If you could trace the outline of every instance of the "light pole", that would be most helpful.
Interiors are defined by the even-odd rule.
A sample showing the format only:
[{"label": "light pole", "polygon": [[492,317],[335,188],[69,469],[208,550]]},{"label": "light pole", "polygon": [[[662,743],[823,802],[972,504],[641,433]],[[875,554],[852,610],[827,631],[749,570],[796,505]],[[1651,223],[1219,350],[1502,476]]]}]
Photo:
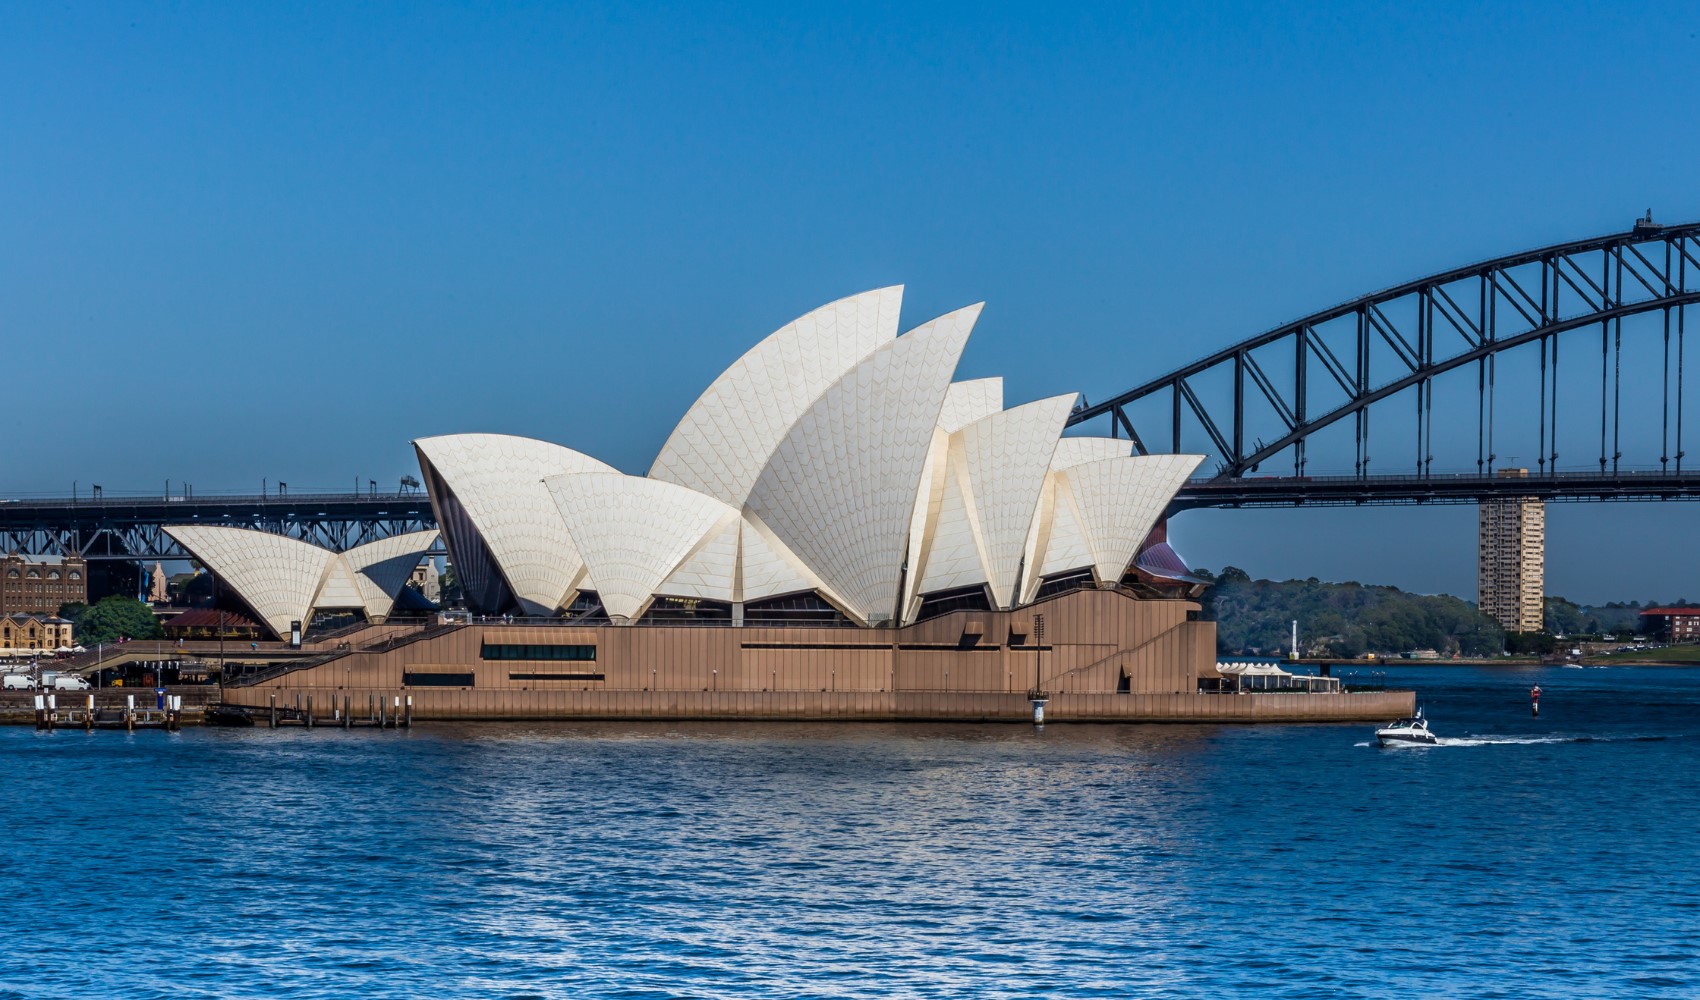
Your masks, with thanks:
[{"label": "light pole", "polygon": [[1035,669],[1035,683],[1033,689],[1036,697],[1042,693],[1041,679],[1042,647],[1045,629],[1045,623],[1043,614],[1037,614],[1034,619]]},{"label": "light pole", "polygon": [[1048,694],[1043,691],[1041,682],[1042,668],[1042,650],[1045,627],[1043,614],[1035,614],[1033,624],[1033,635],[1035,651],[1035,683],[1030,695],[1033,722],[1037,728],[1043,728],[1045,707],[1048,701]]}]

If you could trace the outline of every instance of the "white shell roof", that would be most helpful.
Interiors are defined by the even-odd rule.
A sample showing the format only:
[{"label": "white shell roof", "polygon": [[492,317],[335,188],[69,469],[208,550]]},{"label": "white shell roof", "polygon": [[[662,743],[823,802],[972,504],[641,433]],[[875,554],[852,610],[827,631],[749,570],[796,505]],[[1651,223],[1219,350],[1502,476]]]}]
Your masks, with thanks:
[{"label": "white shell roof", "polygon": [[356,587],[368,618],[388,617],[397,597],[426,553],[438,539],[439,531],[431,530],[401,534],[356,546],[341,553],[339,561],[345,564]]},{"label": "white shell roof", "polygon": [[959,434],[949,435],[944,461],[945,471],[940,499],[931,509],[924,547],[911,556],[911,578],[917,581],[916,593],[951,590],[987,582],[975,497],[969,482],[963,443]]},{"label": "white shell roof", "polygon": [[846,610],[865,621],[890,619],[896,611],[901,571],[920,479],[951,377],[982,306],[977,304],[933,320],[876,350],[820,395],[783,437],[749,494],[748,507],[847,604]]},{"label": "white shell roof", "polygon": [[659,480],[612,473],[586,473],[551,477],[545,481],[587,570],[590,588],[595,590],[610,618],[636,620],[669,575],[715,530],[738,523],[738,510],[712,497],[688,488]]},{"label": "white shell roof", "polygon": [[529,614],[550,614],[567,602],[582,564],[558,509],[542,481],[551,476],[591,472],[616,472],[611,466],[576,451],[544,441],[508,435],[476,433],[425,438],[413,442],[465,509],[516,598]]},{"label": "white shell roof", "polygon": [[1030,600],[1044,576],[1094,565],[1094,560],[1076,504],[1073,490],[1068,478],[1054,472],[1049,478],[1045,497],[1040,503],[1045,504],[1044,541],[1039,558],[1034,560],[1040,564],[1039,574],[1030,575],[1024,588],[1024,598]]},{"label": "white shell roof", "polygon": [[1063,470],[1088,462],[1130,456],[1133,450],[1132,441],[1101,437],[1078,436],[1060,438],[1057,442],[1025,550],[1026,572],[1022,580],[1020,600],[1024,603],[1032,600],[1044,576],[1090,566],[1093,562],[1074,504],[1072,492],[1059,474]]},{"label": "white shell roof", "polygon": [[875,350],[891,342],[897,333],[903,286],[892,286],[845,298],[805,314],[765,338],[719,376],[685,414],[661,450],[650,471],[650,477],[691,488],[741,508],[772,455],[799,417],[830,387]]},{"label": "white shell roof", "polygon": [[315,598],[336,555],[328,550],[285,536],[252,529],[221,526],[181,525],[164,527],[165,531],[217,576],[219,586],[233,590],[277,636],[288,636],[292,621],[308,622]]},{"label": "white shell roof", "polygon": [[1059,438],[1051,462],[1051,470],[1062,470],[1088,462],[1119,457],[1127,457],[1133,454],[1133,442],[1123,439],[1084,436]]},{"label": "white shell roof", "polygon": [[994,599],[999,607],[1013,607],[1022,558],[1057,442],[1077,397],[1072,393],[1032,402],[986,416],[965,426],[954,436],[961,441],[963,467],[971,493],[976,537]]},{"label": "white shell roof", "polygon": [[333,558],[328,566],[322,583],[313,601],[314,606],[320,608],[353,609],[366,609],[366,602],[350,568],[344,560]]},{"label": "white shell roof", "polygon": [[826,589],[801,562],[765,530],[751,514],[716,527],[704,541],[674,569],[657,590],[658,595],[689,597],[730,602],[749,602],[786,594]]},{"label": "white shell roof", "polygon": [[[1003,405],[1003,381],[1001,376],[954,382],[948,388],[920,479],[911,525],[908,547],[910,563],[905,582],[904,606],[909,607],[921,589],[928,562],[926,556],[933,548],[933,536],[943,504],[951,434],[966,424],[999,411]],[[969,579],[964,585],[984,580]]]},{"label": "white shell roof", "polygon": [[820,591],[838,603],[843,603],[753,514],[746,512],[742,526],[738,592],[740,600],[747,602],[812,590]]},{"label": "white shell roof", "polygon": [[1202,460],[1202,455],[1152,455],[1107,459],[1075,466],[1061,473],[1069,484],[1098,579],[1102,582],[1119,582],[1170,500]]},{"label": "white shell roof", "polygon": [[727,520],[715,527],[669,575],[657,589],[657,594],[726,602],[738,601],[737,580],[742,522],[740,518]]},{"label": "white shell roof", "polygon": [[1004,389],[1002,376],[954,382],[950,384],[936,425],[946,434],[954,433],[971,422],[996,413],[1003,409]]},{"label": "white shell roof", "polygon": [[436,529],[404,534],[361,545],[340,554],[288,537],[254,529],[203,525],[178,525],[163,529],[217,576],[220,585],[234,591],[277,636],[288,636],[292,620],[308,624],[315,609],[362,609],[369,618],[387,617],[411,572],[438,537]]}]

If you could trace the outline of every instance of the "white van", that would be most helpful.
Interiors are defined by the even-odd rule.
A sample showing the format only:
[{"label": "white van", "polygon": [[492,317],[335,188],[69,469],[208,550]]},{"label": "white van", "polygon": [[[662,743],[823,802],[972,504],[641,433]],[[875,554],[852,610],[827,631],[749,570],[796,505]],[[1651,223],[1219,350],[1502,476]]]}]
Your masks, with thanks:
[{"label": "white van", "polygon": [[71,674],[63,673],[54,673],[49,681],[47,674],[43,674],[43,684],[59,691],[86,691],[91,689],[91,685],[85,678]]},{"label": "white van", "polygon": [[4,690],[32,690],[34,686],[33,678],[27,674],[5,674],[1,683]]}]

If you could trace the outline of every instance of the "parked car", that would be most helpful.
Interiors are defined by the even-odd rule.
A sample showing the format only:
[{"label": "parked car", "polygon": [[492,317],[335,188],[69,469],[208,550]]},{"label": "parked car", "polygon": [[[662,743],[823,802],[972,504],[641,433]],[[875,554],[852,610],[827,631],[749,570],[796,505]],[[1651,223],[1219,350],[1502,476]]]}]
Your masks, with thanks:
[{"label": "parked car", "polygon": [[32,690],[34,686],[33,678],[27,674],[6,674],[3,678],[3,690]]}]

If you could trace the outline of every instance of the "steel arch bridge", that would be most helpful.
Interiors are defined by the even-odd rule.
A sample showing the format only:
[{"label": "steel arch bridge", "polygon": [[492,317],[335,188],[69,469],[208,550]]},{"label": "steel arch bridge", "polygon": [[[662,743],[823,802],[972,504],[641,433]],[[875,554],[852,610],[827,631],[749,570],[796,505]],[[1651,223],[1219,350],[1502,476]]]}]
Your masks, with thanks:
[{"label": "steel arch bridge", "polygon": [[[1541,248],[1460,267],[1358,298],[1264,332],[1098,403],[1077,407],[1070,425],[1107,418],[1112,436],[1127,436],[1140,454],[1182,452],[1183,438],[1206,443],[1216,463],[1212,477],[1189,484],[1174,506],[1473,502],[1511,495],[1561,499],[1664,499],[1700,496],[1700,476],[1685,466],[1685,321],[1687,308],[1700,301],[1700,223],[1660,226],[1649,215],[1625,232]],[[1475,473],[1458,475],[1435,469],[1434,419],[1437,381],[1450,374],[1474,378]],[[1659,451],[1656,470],[1630,470],[1621,464],[1625,385],[1642,420],[1657,396]],[[1495,431],[1512,415],[1525,433],[1532,416],[1537,457],[1526,478],[1511,484],[1496,476]],[[1354,456],[1351,476],[1308,476],[1309,446],[1322,431],[1343,439],[1348,429]],[[1409,446],[1396,475],[1370,474],[1373,435],[1371,413],[1381,422],[1388,416]],[[1643,364],[1624,371],[1625,320],[1658,326],[1659,383]],[[1496,393],[1510,376],[1534,398],[1510,415],[1496,413]],[[1560,468],[1561,439],[1566,449],[1587,448],[1588,471]],[[1287,474],[1253,474],[1277,461]],[[1588,380],[1584,390],[1574,389],[1578,364]],[[1559,381],[1562,342],[1569,385]]]},{"label": "steel arch bridge", "polygon": [[245,495],[198,497],[115,497],[34,499],[0,502],[0,552],[78,555],[90,561],[129,561],[182,560],[190,557],[162,528],[168,524],[197,523],[250,528],[272,532],[338,551],[397,534],[436,527],[430,500],[422,493],[349,493],[345,494]]}]

